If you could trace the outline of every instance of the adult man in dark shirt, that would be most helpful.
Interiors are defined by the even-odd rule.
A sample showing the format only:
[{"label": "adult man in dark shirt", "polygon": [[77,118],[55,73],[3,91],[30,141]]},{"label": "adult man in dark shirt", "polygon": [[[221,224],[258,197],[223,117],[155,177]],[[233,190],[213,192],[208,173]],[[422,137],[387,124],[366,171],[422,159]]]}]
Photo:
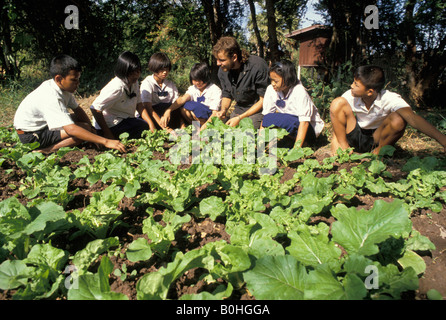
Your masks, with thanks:
[{"label": "adult man in dark shirt", "polygon": [[213,53],[219,67],[218,75],[222,89],[222,98],[221,109],[217,116],[221,119],[224,119],[233,99],[236,101],[235,108],[226,124],[236,127],[243,118],[248,117],[253,121],[254,128],[259,129],[262,121],[263,116],[261,112],[263,105],[263,99],[266,89],[269,84],[268,67],[265,60],[257,56],[249,55],[249,53],[241,49],[235,38],[231,37],[221,37],[213,48]]}]

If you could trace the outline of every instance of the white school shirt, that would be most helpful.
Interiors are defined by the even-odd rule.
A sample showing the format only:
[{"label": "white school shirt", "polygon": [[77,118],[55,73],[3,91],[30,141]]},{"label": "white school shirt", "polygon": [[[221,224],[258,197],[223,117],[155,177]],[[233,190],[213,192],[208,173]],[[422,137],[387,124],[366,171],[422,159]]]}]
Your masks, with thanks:
[{"label": "white school shirt", "polygon": [[341,96],[347,100],[347,101],[356,115],[358,125],[364,129],[375,129],[379,127],[383,121],[390,113],[402,108],[409,107],[409,105],[399,94],[385,90],[380,92],[368,111],[362,98],[353,97],[350,89]]},{"label": "white school shirt", "polygon": [[76,109],[78,105],[72,93],[61,90],[53,79],[45,81],[37,88],[28,95],[20,104],[15,114],[14,121],[14,128],[22,130],[26,132],[32,132],[40,130],[48,126],[49,130],[62,130],[64,126],[69,125],[74,123],[67,108]]},{"label": "white school shirt", "polygon": [[[179,96],[178,90],[175,84],[171,81],[167,79],[163,81],[162,86],[159,86],[153,75],[148,76],[142,81],[140,91],[141,89],[141,98],[143,103],[150,103],[154,106],[160,103],[173,103]],[[167,92],[167,96],[159,96],[158,93],[161,92]]]},{"label": "white school shirt", "polygon": [[[308,93],[302,84],[299,84],[290,89],[286,97],[284,96],[282,92],[276,92],[270,84],[266,90],[263,103],[263,109],[262,114],[264,115],[276,112],[289,114],[298,116],[300,122],[305,121],[310,123],[314,129],[316,137],[318,137],[324,128],[324,122],[320,116],[317,109]],[[281,99],[285,101],[285,107],[277,107],[276,102]]]},{"label": "white school shirt", "polygon": [[202,103],[207,106],[208,106],[210,110],[218,111],[220,110],[222,95],[222,91],[216,84],[210,84],[203,90],[202,94],[197,87],[193,85],[188,88],[186,94],[190,95],[192,101],[197,101],[198,97],[203,97],[206,99]]},{"label": "white school shirt", "polygon": [[[134,118],[137,114],[136,108],[138,103],[141,103],[141,99],[139,85],[137,81],[131,86],[131,91],[122,79],[115,77],[102,89],[98,97],[94,101],[91,108],[102,112],[106,123],[109,128],[118,124],[123,120],[127,118]],[[96,129],[101,129],[101,128],[94,118],[94,124]],[[130,98],[129,94],[134,94],[134,97]]]}]

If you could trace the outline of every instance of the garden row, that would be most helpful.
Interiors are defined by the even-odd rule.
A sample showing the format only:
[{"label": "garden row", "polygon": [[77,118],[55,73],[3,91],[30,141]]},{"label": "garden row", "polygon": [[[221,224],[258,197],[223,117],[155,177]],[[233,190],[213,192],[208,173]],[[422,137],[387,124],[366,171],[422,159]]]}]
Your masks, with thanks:
[{"label": "garden row", "polygon": [[[192,128],[175,142],[164,132],[147,132],[142,139],[126,141],[130,152],[122,154],[110,150],[98,152],[87,149],[62,149],[50,156],[31,151],[38,146],[19,144],[11,129],[1,129],[0,163],[2,195],[0,206],[0,287],[3,299],[354,299],[402,299],[406,293],[415,291],[426,267],[422,256],[435,248],[432,242],[413,228],[410,214],[423,208],[436,212],[443,210],[446,200],[446,163],[434,157],[410,158],[399,171],[387,168],[386,158],[395,148],[384,148],[384,154],[379,157],[369,154],[358,155],[340,151],[336,156],[317,161],[311,148],[277,148],[275,162],[271,162],[272,147],[245,122],[240,128],[245,144],[244,152],[239,153],[240,140],[230,140],[233,162],[215,161],[228,146],[220,140],[230,129],[216,119],[201,135],[201,139],[194,140]],[[249,160],[250,138],[264,152]],[[241,153],[244,161],[236,161]]]}]

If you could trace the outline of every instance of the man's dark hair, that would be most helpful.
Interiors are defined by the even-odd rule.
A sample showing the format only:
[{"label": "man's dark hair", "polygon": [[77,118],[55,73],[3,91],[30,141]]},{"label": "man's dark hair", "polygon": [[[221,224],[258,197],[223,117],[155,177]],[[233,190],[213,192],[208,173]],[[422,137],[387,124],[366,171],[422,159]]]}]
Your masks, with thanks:
[{"label": "man's dark hair", "polygon": [[284,86],[291,88],[295,86],[300,83],[299,78],[298,80],[296,69],[294,65],[291,61],[287,60],[283,60],[275,63],[270,67],[270,72],[274,72],[282,78]]},{"label": "man's dark hair", "polygon": [[61,75],[62,77],[66,77],[72,69],[76,71],[81,72],[81,67],[77,60],[76,60],[70,56],[63,54],[60,55],[58,55],[51,60],[50,66],[49,70],[51,78],[55,78],[56,75]]},{"label": "man's dark hair", "polygon": [[210,83],[211,79],[211,74],[207,63],[203,62],[201,63],[197,63],[191,68],[190,75],[190,81],[192,84],[192,80],[199,81],[203,81],[203,83]]},{"label": "man's dark hair", "polygon": [[170,60],[166,53],[159,52],[152,55],[149,60],[148,67],[149,71],[154,73],[158,73],[160,71],[164,69],[169,69],[167,70],[171,71],[172,65]]},{"label": "man's dark hair", "polygon": [[360,80],[364,86],[368,89],[372,89],[378,92],[384,88],[385,82],[385,75],[383,70],[381,67],[374,65],[368,65],[364,66],[361,66],[357,68],[354,74],[354,79]]},{"label": "man's dark hair", "polygon": [[118,58],[115,68],[115,76],[116,76],[121,79],[121,80],[126,81],[129,75],[136,71],[140,71],[141,69],[141,65],[140,60],[137,55],[129,51],[124,51]]}]

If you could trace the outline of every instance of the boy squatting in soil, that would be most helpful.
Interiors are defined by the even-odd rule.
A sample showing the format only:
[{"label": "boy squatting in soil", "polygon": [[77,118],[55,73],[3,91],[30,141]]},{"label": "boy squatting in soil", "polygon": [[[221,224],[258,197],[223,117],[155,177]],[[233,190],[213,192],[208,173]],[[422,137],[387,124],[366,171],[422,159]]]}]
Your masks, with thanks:
[{"label": "boy squatting in soil", "polygon": [[[49,153],[63,147],[70,147],[78,145],[84,141],[87,141],[124,152],[126,151],[124,145],[118,140],[107,139],[96,134],[87,115],[74,99],[73,93],[78,89],[81,72],[81,68],[78,62],[70,56],[60,55],[51,60],[50,69],[51,79],[45,81],[22,101],[17,110],[14,119],[14,126],[22,143],[40,142],[39,150],[45,153]],[[74,113],[74,120],[66,108],[71,108]]]},{"label": "boy squatting in soil", "polygon": [[330,115],[333,127],[333,135],[331,143],[331,152],[335,155],[339,147],[344,150],[352,146],[357,153],[372,152],[377,155],[384,145],[393,145],[403,136],[407,124],[441,143],[446,153],[446,137],[430,123],[420,116],[414,113],[410,106],[397,94],[384,89],[385,77],[383,70],[377,66],[370,65],[359,67],[354,74],[354,80],[351,86],[351,90],[346,91],[342,96],[333,100],[330,107]]}]

